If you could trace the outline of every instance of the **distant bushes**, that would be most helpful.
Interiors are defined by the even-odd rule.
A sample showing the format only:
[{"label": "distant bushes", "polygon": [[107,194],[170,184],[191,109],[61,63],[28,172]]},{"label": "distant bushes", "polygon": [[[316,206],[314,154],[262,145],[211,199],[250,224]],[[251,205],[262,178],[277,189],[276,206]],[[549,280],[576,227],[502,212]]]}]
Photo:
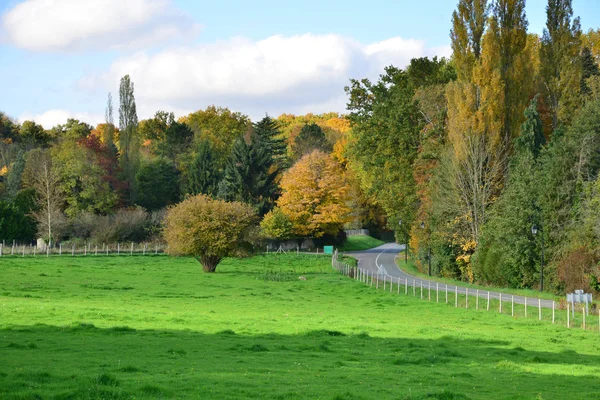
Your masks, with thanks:
[{"label": "distant bushes", "polygon": [[120,209],[116,213],[109,215],[98,215],[86,212],[81,214],[73,222],[71,227],[69,236],[73,239],[78,239],[97,244],[121,242],[136,242],[149,241],[159,238],[163,219],[165,214],[164,210],[155,211],[150,213],[145,211],[142,207],[130,209]]}]

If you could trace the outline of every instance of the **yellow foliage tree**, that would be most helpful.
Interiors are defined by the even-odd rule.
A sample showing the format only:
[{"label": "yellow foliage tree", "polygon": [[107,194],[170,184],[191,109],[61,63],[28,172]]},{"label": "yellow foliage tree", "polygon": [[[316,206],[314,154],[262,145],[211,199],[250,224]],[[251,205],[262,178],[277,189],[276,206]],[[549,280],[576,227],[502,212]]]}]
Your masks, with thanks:
[{"label": "yellow foliage tree", "polygon": [[288,216],[294,226],[293,235],[318,238],[324,235],[336,235],[348,220],[351,211],[348,205],[350,188],[346,180],[344,172],[337,162],[330,156],[316,149],[302,158],[282,177],[281,186],[283,193],[277,203],[283,213]]},{"label": "yellow foliage tree", "polygon": [[252,240],[257,236],[255,230],[256,214],[252,207],[246,204],[238,202],[227,202],[220,200],[214,200],[208,196],[198,195],[187,199],[170,209],[167,213],[164,234],[168,247],[169,254],[176,255],[189,255],[195,257],[202,265],[205,272],[214,272],[219,262],[225,257],[243,255],[252,245]]}]

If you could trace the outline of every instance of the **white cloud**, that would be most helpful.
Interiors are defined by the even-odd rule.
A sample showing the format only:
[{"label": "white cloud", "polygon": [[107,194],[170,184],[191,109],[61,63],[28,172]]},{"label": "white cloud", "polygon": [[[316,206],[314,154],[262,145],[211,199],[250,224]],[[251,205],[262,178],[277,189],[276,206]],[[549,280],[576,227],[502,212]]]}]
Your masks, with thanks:
[{"label": "white cloud", "polygon": [[193,23],[190,17],[173,7],[170,0],[26,0],[5,13],[1,20],[1,26],[7,41],[17,47],[35,51],[53,52],[129,48],[138,48],[159,42],[194,36],[199,31],[199,26]]},{"label": "white cloud", "polygon": [[446,57],[449,53],[447,48],[427,48],[423,41],[396,37],[366,45],[349,38],[334,34],[326,35],[305,34],[296,36],[272,36],[260,41],[238,38],[207,45],[176,47],[153,54],[142,52],[116,60],[107,72],[97,75],[87,76],[79,81],[79,88],[117,92],[120,77],[128,73],[135,84],[135,93],[139,110],[176,109],[198,109],[210,104],[223,105],[248,114],[252,117],[261,117],[266,112],[273,115],[283,112],[303,112],[313,107],[320,110],[324,107],[336,107],[328,111],[344,111],[343,87],[348,84],[350,78],[377,78],[385,66],[392,64],[399,67],[407,66],[411,58],[437,55]]},{"label": "white cloud", "polygon": [[19,118],[19,122],[21,123],[27,120],[34,121],[42,126],[46,129],[49,129],[59,124],[65,124],[69,118],[73,118],[89,124],[95,126],[99,123],[104,122],[104,116],[97,114],[92,114],[84,112],[82,113],[77,113],[59,109],[52,109],[40,114],[23,113]]}]

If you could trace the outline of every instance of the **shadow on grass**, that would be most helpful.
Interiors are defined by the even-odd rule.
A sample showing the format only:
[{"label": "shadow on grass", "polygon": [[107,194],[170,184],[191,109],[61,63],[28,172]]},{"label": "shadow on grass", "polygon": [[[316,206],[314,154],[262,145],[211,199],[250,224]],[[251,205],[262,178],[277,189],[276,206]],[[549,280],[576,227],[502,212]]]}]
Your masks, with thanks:
[{"label": "shadow on grass", "polygon": [[[183,330],[138,330],[125,326],[98,328],[91,324],[82,324],[66,327],[39,325],[6,328],[0,331],[0,399],[85,399],[170,398],[368,399],[372,398],[433,399],[520,398],[593,398],[600,373],[600,356],[578,353],[571,351],[554,352],[525,349],[506,341],[464,340],[451,336],[434,339],[373,338],[366,332],[355,334],[326,329],[290,335],[271,334],[245,335],[236,333],[234,327],[212,334]],[[569,374],[583,368],[588,374],[576,376]]]}]

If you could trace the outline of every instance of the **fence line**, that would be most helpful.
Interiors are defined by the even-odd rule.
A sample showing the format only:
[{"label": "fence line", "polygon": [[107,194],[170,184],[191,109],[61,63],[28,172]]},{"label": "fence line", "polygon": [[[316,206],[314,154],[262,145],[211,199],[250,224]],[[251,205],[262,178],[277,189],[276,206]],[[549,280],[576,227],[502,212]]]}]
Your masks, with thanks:
[{"label": "fence line", "polygon": [[[416,290],[417,283],[415,279],[410,282],[408,278],[395,278],[386,273],[377,273],[357,267],[352,266],[339,260],[338,251],[335,249],[332,259],[332,267],[342,274],[377,290],[381,287],[386,291],[386,282],[389,281],[389,293],[394,293],[394,283],[396,287],[396,294],[409,295],[408,285],[412,283],[412,296],[429,302],[432,301],[431,293],[432,289],[436,291],[435,300],[439,304],[439,291],[445,291],[445,303],[448,304],[448,284],[442,289],[437,282],[435,288],[431,288],[431,282],[429,282],[427,299],[423,295],[423,281],[420,279],[420,295],[417,295]],[[600,307],[595,311],[592,306],[591,316],[598,316],[598,324],[590,324],[590,313],[586,314],[586,309],[583,305],[577,310],[570,309],[570,303],[566,302],[566,310],[556,308],[556,302],[552,300],[552,306],[544,314],[541,299],[537,298],[537,305],[532,307],[537,308],[537,320],[542,321],[547,320],[553,324],[558,324],[557,318],[565,316],[561,321],[568,328],[580,328],[584,330],[596,330],[600,333]],[[476,296],[476,306],[470,306],[479,312],[479,299],[487,300],[486,308],[482,306],[481,310],[488,311],[496,309],[490,307],[490,302],[497,302],[499,313],[513,316],[516,320],[518,317],[516,307],[522,306],[524,313],[524,318],[528,318],[527,310],[528,304],[526,300],[524,304],[515,304],[513,295],[500,294],[499,299],[490,299],[490,291],[476,290],[476,294],[470,293],[467,288],[464,294],[459,294],[455,284],[455,295],[454,308],[463,307],[469,309],[469,297]],[[510,302],[511,306],[508,312],[503,310],[503,302]],[[581,319],[577,321],[576,317],[581,313]]]},{"label": "fence line", "polygon": [[5,257],[9,257],[70,256],[98,256],[115,255],[119,256],[136,255],[156,255],[166,253],[166,245],[161,243],[147,243],[149,242],[137,243],[133,242],[105,244],[99,245],[87,243],[82,245],[66,244],[59,243],[58,245],[50,246],[39,246],[31,244],[18,244],[15,242],[8,246],[4,243],[0,243],[0,258]]},{"label": "fence line", "polygon": [[346,235],[348,236],[369,235],[369,230],[367,229],[355,229],[353,230],[345,230]]}]

